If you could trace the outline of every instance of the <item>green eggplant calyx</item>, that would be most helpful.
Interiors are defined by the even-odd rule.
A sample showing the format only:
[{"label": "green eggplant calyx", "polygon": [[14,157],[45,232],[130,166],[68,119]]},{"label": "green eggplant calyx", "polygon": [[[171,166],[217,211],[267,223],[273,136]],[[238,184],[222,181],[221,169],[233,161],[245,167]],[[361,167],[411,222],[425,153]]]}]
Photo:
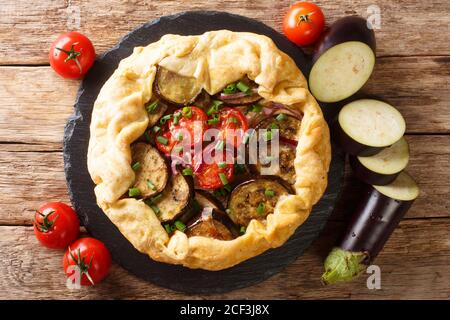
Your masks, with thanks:
[{"label": "green eggplant calyx", "polygon": [[350,281],[355,278],[359,275],[366,269],[366,265],[362,262],[368,258],[368,252],[353,252],[345,250],[338,248],[333,248],[324,263],[324,267],[325,271],[322,276],[322,282],[325,284],[333,284],[339,282],[343,282]]}]

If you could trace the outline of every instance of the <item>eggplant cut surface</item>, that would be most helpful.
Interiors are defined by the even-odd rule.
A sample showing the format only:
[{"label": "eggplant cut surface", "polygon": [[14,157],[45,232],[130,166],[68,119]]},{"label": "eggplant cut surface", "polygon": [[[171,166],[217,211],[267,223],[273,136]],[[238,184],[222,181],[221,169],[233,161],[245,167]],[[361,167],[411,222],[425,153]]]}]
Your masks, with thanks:
[{"label": "eggplant cut surface", "polygon": [[190,200],[193,196],[193,188],[192,181],[188,181],[189,177],[184,177],[181,173],[177,173],[179,174],[173,175],[166,188],[162,193],[161,198],[154,204],[160,209],[159,218],[162,222],[167,222],[172,221],[182,215],[185,211],[189,209]]},{"label": "eggplant cut surface", "polygon": [[157,149],[150,145],[145,143],[137,143],[132,146],[132,164],[139,163],[138,169],[135,170],[135,180],[133,187],[138,188],[142,197],[147,198],[152,196],[164,190],[166,186],[170,176],[168,167],[165,158],[161,155]]},{"label": "eggplant cut surface", "polygon": [[148,112],[148,116],[149,120],[148,127],[150,127],[154,126],[168,109],[168,105],[161,101],[155,100],[156,101],[149,102],[146,106],[146,107],[152,103],[156,103],[156,107],[152,110]]},{"label": "eggplant cut surface", "polygon": [[401,172],[395,180],[391,184],[383,186],[379,186],[375,185],[373,186],[377,191],[386,196],[392,199],[400,201],[412,201],[416,199],[419,195],[419,188],[414,180],[410,175],[405,172]]},{"label": "eggplant cut surface", "polygon": [[373,29],[368,27],[367,21],[361,17],[353,16],[342,18],[334,23],[327,31],[318,43],[313,56],[313,65],[309,77],[309,85],[311,92],[319,101],[326,102],[335,102],[343,100],[351,96],[359,90],[368,80],[374,68],[376,57],[375,58],[376,44],[375,37]]},{"label": "eggplant cut surface", "polygon": [[405,169],[409,161],[409,147],[407,142],[403,137],[397,142],[389,147],[384,149],[379,153],[373,156],[367,157],[358,156],[360,157],[350,156],[350,163],[356,177],[369,184],[380,185],[385,185],[393,182],[400,172]]},{"label": "eggplant cut surface", "polygon": [[406,128],[405,120],[397,109],[384,102],[372,99],[360,99],[352,102],[344,106],[339,113],[338,120],[337,137],[341,145],[349,154],[361,156],[368,156],[373,155],[390,146],[397,142],[404,135]]},{"label": "eggplant cut surface", "polygon": [[256,129],[270,129],[271,125],[279,130],[279,136],[283,138],[295,141],[297,140],[298,132],[301,126],[301,120],[289,115],[284,115],[284,120],[277,120],[276,116],[266,118],[261,121],[256,125]]},{"label": "eggplant cut surface", "polygon": [[280,196],[289,194],[289,190],[281,183],[276,179],[265,177],[254,179],[243,183],[238,186],[232,191],[228,205],[229,215],[235,224],[242,226],[247,226],[252,219],[264,220],[268,214],[272,214]]},{"label": "eggplant cut surface", "polygon": [[159,67],[156,76],[156,90],[158,94],[168,102],[180,105],[185,105],[193,102],[196,98],[202,91],[202,87],[195,78],[182,76],[176,73],[170,71],[163,67]]},{"label": "eggplant cut surface", "polygon": [[216,219],[212,216],[208,218],[203,218],[200,216],[193,224],[188,226],[186,232],[187,237],[200,236],[222,240],[231,240],[235,238],[232,233],[223,223]]},{"label": "eggplant cut surface", "polygon": [[[296,147],[292,145],[284,143],[279,143],[279,153],[278,157],[279,163],[279,169],[272,174],[279,177],[284,180],[291,185],[295,184],[295,179],[296,179],[294,162],[296,155]],[[267,164],[261,163],[258,157],[258,162],[254,165],[250,166],[256,173],[261,174],[263,167],[269,167],[271,163]],[[271,155],[271,146],[270,143],[267,147],[267,153]]]}]

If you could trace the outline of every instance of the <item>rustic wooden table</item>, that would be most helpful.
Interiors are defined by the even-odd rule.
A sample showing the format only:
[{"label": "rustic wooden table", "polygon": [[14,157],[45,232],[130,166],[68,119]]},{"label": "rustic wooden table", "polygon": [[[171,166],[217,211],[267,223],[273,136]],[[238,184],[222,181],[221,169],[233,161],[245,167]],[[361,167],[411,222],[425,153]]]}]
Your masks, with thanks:
[{"label": "rustic wooden table", "polygon": [[277,275],[256,286],[220,295],[187,295],[164,289],[143,281],[115,265],[106,281],[97,287],[71,291],[66,288],[61,266],[62,252],[47,250],[38,245],[31,226],[34,209],[46,200],[68,200],[63,168],[62,149],[63,127],[71,111],[80,81],[64,80],[56,75],[48,65],[47,53],[49,45],[56,35],[68,29],[77,29],[91,38],[99,54],[113,46],[123,35],[143,23],[161,16],[187,10],[206,9],[232,12],[257,19],[280,31],[282,18],[291,1],[208,1],[204,0],[188,1],[107,1],[49,0],[33,1],[1,0],[0,5],[0,299],[38,299],[57,298],[86,299],[121,298],[170,299],[174,298],[211,299],[215,298],[294,299],[350,298],[365,299],[450,298],[450,66],[450,2],[446,0],[421,1],[411,0],[316,1],[323,9],[329,24],[344,15],[357,14],[367,17],[367,8],[372,4],[380,7],[382,29],[376,30],[378,63],[374,74],[366,86],[366,91],[387,98],[402,112],[407,122],[407,139],[411,146],[412,156],[408,171],[418,180],[422,190],[421,196],[396,230],[376,262],[381,267],[381,290],[367,290],[366,275],[351,283],[325,287],[319,281],[322,270],[322,262],[342,228],[359,186],[347,169],[345,192],[323,234],[301,258]]}]

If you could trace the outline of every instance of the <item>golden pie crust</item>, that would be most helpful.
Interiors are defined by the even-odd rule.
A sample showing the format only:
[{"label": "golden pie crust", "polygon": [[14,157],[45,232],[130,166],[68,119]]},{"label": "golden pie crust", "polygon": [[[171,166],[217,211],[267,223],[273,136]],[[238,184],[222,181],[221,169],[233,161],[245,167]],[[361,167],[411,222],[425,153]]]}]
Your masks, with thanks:
[{"label": "golden pie crust", "polygon": [[[95,102],[92,114],[88,155],[88,170],[96,186],[95,192],[98,205],[136,249],[157,261],[210,270],[219,270],[231,267],[245,260],[260,254],[270,248],[281,246],[307,218],[313,205],[320,199],[327,185],[327,175],[331,156],[330,151],[329,130],[320,108],[308,90],[305,78],[292,59],[278,49],[269,37],[251,33],[244,33],[221,30],[194,36],[164,35],[160,40],[145,47],[136,47],[131,55],[121,61],[118,67],[102,88]],[[300,111],[304,114],[298,136],[295,163],[296,181],[294,187],[296,194],[285,196],[279,199],[273,214],[268,215],[266,221],[251,220],[245,234],[233,240],[227,241],[198,236],[188,238],[183,232],[177,231],[169,237],[155,213],[143,201],[132,198],[120,199],[133,184],[135,177],[131,164],[130,144],[140,137],[148,127],[148,116],[144,106],[152,97],[153,84],[158,65],[184,76],[195,77],[210,95],[218,93],[226,86],[246,76],[258,84],[258,94],[267,100],[287,105]]]}]

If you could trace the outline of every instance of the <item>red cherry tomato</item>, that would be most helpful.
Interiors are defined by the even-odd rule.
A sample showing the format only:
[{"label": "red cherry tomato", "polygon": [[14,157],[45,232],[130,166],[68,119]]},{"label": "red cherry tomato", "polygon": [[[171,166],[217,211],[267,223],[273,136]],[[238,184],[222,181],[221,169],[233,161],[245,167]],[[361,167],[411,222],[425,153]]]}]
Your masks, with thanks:
[{"label": "red cherry tomato", "polygon": [[64,78],[80,78],[90,69],[94,62],[95,58],[95,50],[91,41],[85,36],[77,32],[68,32],[60,35],[52,44],[49,53],[49,60],[50,64],[55,71]]},{"label": "red cherry tomato", "polygon": [[41,206],[35,213],[34,228],[34,233],[41,244],[49,248],[57,248],[62,249],[67,248],[68,245],[77,239],[79,232],[79,220],[74,210],[69,206],[61,202],[50,202]]},{"label": "red cherry tomato", "polygon": [[[211,190],[220,188],[232,181],[234,177],[234,160],[233,153],[225,147],[223,141],[219,142],[215,142],[211,143],[204,149],[202,161],[195,173],[194,177],[199,187],[203,189]],[[223,151],[217,150],[219,144],[223,145]],[[212,158],[209,161],[206,157]],[[232,153],[228,155],[227,153]]]},{"label": "red cherry tomato", "polygon": [[309,45],[315,42],[323,31],[325,24],[325,18],[321,9],[316,4],[305,2],[297,2],[290,7],[283,20],[283,29],[284,33],[289,40],[300,46],[304,46]]},{"label": "red cherry tomato", "polygon": [[86,237],[87,238],[82,238],[70,245],[63,258],[63,265],[64,271],[67,277],[82,277],[77,279],[74,278],[74,282],[79,281],[79,284],[86,286],[97,284],[105,278],[109,271],[111,264],[111,257],[109,252],[105,245],[100,241],[94,238]]},{"label": "red cherry tomato", "polygon": [[[160,133],[156,134],[156,145],[159,150],[168,156],[176,144],[181,143],[186,139],[190,139],[190,146],[202,143],[204,132],[206,129],[205,123],[207,119],[206,113],[201,109],[195,106],[185,107],[175,112],[171,119],[166,122]],[[177,117],[177,121],[173,118]]]},{"label": "red cherry tomato", "polygon": [[236,148],[242,143],[245,134],[249,127],[247,119],[238,109],[232,108],[224,108],[219,111],[219,124],[215,127],[220,130],[220,133],[218,139],[226,141],[230,145]]}]

